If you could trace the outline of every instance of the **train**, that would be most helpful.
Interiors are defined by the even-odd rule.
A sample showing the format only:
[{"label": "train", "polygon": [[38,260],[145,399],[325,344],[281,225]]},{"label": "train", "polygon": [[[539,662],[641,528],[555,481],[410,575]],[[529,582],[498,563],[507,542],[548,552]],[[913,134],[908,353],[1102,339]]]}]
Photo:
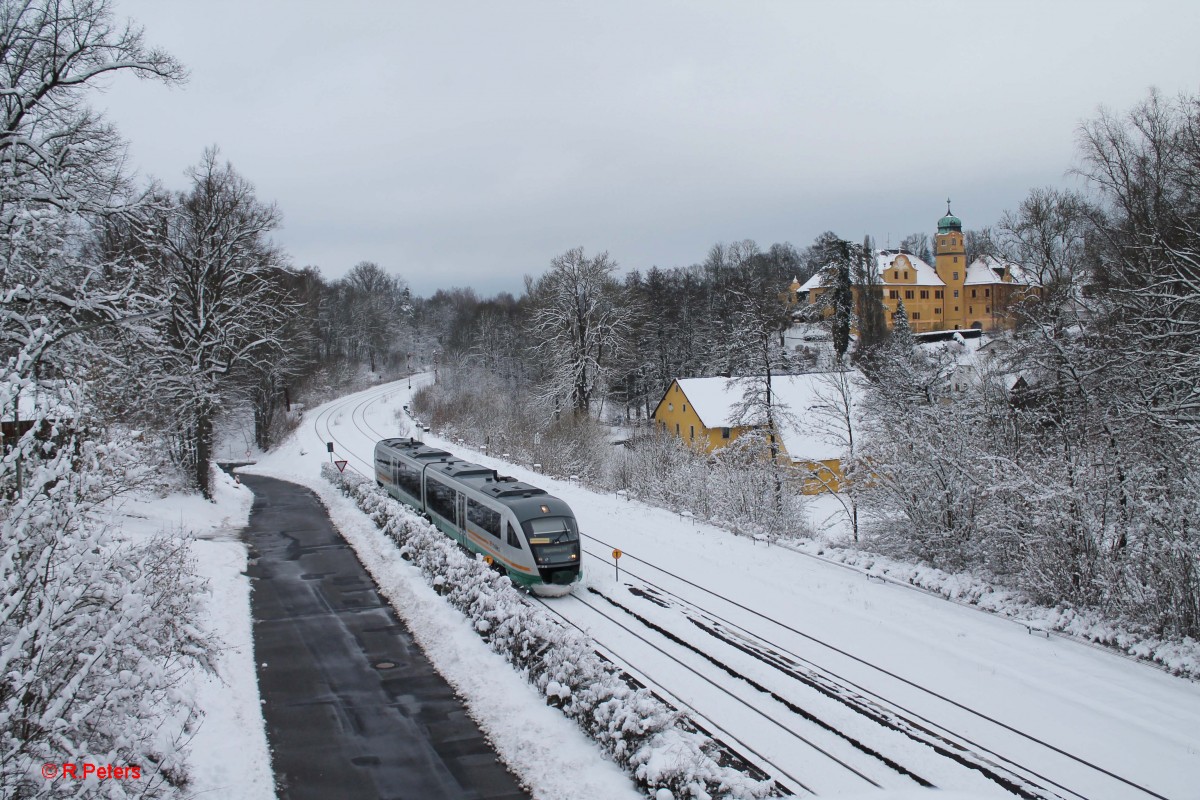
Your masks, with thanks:
[{"label": "train", "polygon": [[377,441],[374,452],[375,482],[393,497],[423,514],[441,531],[468,550],[491,558],[492,567],[506,574],[516,584],[540,595],[563,595],[581,576],[581,544],[577,520],[567,503],[543,490],[484,466],[459,459],[446,450],[435,448],[413,438],[390,438]]}]

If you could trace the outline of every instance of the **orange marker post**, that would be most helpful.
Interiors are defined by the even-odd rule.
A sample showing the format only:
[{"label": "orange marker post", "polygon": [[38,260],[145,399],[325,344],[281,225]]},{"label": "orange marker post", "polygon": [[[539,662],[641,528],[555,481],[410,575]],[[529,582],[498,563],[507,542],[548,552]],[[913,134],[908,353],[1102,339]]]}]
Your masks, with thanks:
[{"label": "orange marker post", "polygon": [[623,554],[620,549],[614,549],[612,552],[612,557],[614,561],[616,580],[619,581],[619,560]]}]

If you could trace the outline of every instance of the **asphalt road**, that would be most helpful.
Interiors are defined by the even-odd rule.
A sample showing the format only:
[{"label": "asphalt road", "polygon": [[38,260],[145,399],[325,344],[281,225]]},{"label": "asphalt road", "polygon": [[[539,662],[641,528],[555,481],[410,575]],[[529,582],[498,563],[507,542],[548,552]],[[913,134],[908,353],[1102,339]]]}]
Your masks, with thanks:
[{"label": "asphalt road", "polygon": [[435,671],[385,601],[312,492],[296,484],[244,474],[240,478],[256,495],[245,537],[250,547],[255,649],[259,683],[279,798],[293,800],[351,798],[515,800],[529,796],[502,764],[447,683]]}]

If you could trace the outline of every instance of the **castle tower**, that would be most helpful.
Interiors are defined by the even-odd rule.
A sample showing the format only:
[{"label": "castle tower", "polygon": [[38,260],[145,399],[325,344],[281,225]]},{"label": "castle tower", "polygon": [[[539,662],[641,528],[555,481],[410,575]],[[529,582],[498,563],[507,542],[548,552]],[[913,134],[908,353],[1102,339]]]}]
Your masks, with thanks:
[{"label": "castle tower", "polygon": [[950,200],[947,199],[947,214],[939,220],[934,249],[936,273],[946,285],[944,301],[944,324],[947,329],[957,329],[965,326],[965,320],[963,291],[967,269],[965,245],[961,220],[952,214],[950,208]]}]

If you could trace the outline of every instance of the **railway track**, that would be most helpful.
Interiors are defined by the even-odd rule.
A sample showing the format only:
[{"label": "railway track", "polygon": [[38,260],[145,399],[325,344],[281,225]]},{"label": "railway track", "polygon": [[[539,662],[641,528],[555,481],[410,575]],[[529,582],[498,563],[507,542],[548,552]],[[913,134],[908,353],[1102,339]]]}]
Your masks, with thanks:
[{"label": "railway track", "polygon": [[[553,615],[590,635],[601,653],[717,737],[795,793],[832,794],[931,786],[1029,798],[1166,797],[1117,773],[816,638],[770,614],[761,613],[627,552],[624,558],[638,564],[636,572],[623,565],[620,586],[576,590],[566,598],[547,601],[533,598]],[[398,429],[380,430],[367,411],[408,393],[392,383],[329,405],[313,418],[313,432],[320,442],[332,442],[348,468],[369,477],[373,472],[370,451],[358,452],[363,436],[372,441],[401,434]],[[609,560],[595,549],[612,545],[584,533],[597,546],[584,551],[594,565]],[[747,615],[756,618],[755,631],[745,624]],[[1064,779],[1085,773],[1086,781]],[[854,664],[853,675],[840,665]]]}]

